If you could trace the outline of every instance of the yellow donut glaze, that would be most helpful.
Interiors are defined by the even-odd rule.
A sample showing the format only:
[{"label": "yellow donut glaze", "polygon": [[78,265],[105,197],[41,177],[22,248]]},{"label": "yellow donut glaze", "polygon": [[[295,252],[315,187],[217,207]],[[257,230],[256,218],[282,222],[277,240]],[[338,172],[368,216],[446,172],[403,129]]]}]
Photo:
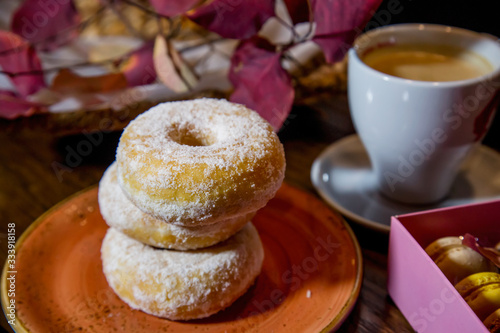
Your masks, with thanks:
[{"label": "yellow donut glaze", "polygon": [[117,164],[113,163],[105,172],[99,184],[99,193],[98,197],[101,213],[103,217],[108,225],[117,229],[129,236],[143,243],[157,247],[181,250],[201,248],[213,245],[230,237],[243,227],[255,214],[254,212],[247,214],[220,221],[210,225],[195,227],[187,227],[177,226],[158,219],[143,211],[138,208],[127,198],[118,184],[117,175]]},{"label": "yellow donut glaze", "polygon": [[256,230],[249,222],[243,229],[225,241],[204,249],[185,251],[176,251],[154,248],[141,243],[112,228],[109,229],[103,241],[101,252],[104,273],[110,286],[120,298],[132,307],[153,315],[174,320],[187,320],[207,317],[229,306],[251,286],[261,270],[264,255],[261,241]]},{"label": "yellow donut glaze", "polygon": [[124,191],[131,201],[143,210],[165,221],[180,225],[188,226],[212,224],[219,220],[253,212],[263,207],[274,195],[280,186],[284,177],[285,163],[284,150],[271,126],[255,112],[241,105],[222,100],[208,99],[163,103],[142,114],[127,126],[121,137],[117,152],[117,161],[119,165],[118,179]]}]

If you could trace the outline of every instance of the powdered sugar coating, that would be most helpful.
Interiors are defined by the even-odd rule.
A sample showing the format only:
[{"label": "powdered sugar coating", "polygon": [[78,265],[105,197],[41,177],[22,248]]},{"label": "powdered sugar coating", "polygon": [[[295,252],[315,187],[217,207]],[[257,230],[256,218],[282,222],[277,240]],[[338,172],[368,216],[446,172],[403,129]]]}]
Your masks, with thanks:
[{"label": "powdered sugar coating", "polygon": [[255,211],[263,207],[275,194],[284,179],[285,160],[283,147],[270,125],[255,112],[241,105],[211,98],[186,101],[164,103],[152,108],[138,117],[128,125],[121,136],[116,158],[119,165],[118,179],[127,197],[141,209],[165,221],[183,226],[206,225],[225,219]]},{"label": "powdered sugar coating", "polygon": [[171,224],[158,219],[144,212],[138,208],[126,197],[118,183],[117,176],[117,164],[113,163],[106,170],[99,184],[98,200],[101,214],[108,225],[117,229],[129,236],[141,242],[155,247],[181,250],[201,248],[210,246],[228,238],[241,229],[256,213],[251,213],[220,221],[210,225],[195,227],[184,227]]},{"label": "powdered sugar coating", "polygon": [[109,284],[119,297],[133,308],[138,309],[150,314],[174,320],[186,320],[207,317],[229,306],[249,288],[260,272],[263,260],[263,249],[257,231],[249,222],[245,227],[232,237],[225,241],[209,248],[189,251],[176,251],[154,248],[143,244],[125,235],[113,228],[109,229],[103,241],[101,252],[104,273]]}]

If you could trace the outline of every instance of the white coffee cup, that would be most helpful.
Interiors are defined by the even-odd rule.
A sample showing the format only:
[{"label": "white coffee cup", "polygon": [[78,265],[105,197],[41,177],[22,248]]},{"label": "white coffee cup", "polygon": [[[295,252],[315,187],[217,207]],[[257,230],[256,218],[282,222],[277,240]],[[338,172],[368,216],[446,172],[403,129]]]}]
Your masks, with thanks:
[{"label": "white coffee cup", "polygon": [[[449,192],[461,165],[468,154],[483,138],[491,122],[499,100],[500,76],[500,43],[493,36],[447,26],[424,24],[398,24],[372,30],[358,37],[348,54],[348,92],[350,111],[356,130],[368,152],[380,191],[386,196],[397,201],[414,204],[426,204],[442,200]],[[439,47],[457,47],[473,52],[489,62],[492,68],[487,74],[472,78],[453,81],[424,81],[393,76],[371,68],[363,60],[372,50],[403,44],[414,45],[435,45]]]}]

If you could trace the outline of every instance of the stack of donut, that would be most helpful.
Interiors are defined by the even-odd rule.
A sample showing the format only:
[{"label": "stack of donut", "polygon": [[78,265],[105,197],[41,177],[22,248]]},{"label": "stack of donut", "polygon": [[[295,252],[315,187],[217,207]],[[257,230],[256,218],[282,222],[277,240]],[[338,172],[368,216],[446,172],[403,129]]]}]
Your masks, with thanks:
[{"label": "stack of donut", "polygon": [[115,162],[106,170],[99,184],[99,204],[102,216],[110,227],[103,241],[101,252],[104,273],[110,286],[120,298],[132,307],[157,316],[175,320],[186,320],[207,317],[229,306],[251,286],[260,272],[264,255],[262,245],[256,229],[250,222],[256,211],[266,205],[280,187],[284,177],[285,161],[283,148],[271,126],[255,112],[241,105],[214,99],[200,99],[189,101],[162,103],[140,115],[126,127],[120,139]]}]

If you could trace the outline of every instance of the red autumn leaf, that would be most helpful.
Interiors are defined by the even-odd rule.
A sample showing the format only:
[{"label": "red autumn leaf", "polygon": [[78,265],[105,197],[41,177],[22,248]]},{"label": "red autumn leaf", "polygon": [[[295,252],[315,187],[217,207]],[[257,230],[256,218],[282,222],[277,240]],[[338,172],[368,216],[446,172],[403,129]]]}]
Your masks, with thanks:
[{"label": "red autumn leaf", "polygon": [[156,74],[153,61],[153,48],[154,44],[153,41],[149,41],[136,50],[132,51],[122,65],[121,69],[127,80],[129,86],[139,86],[153,83],[156,79]]},{"label": "red autumn leaf", "polygon": [[54,79],[51,88],[52,90],[57,92],[70,94],[75,93],[102,93],[114,91],[127,88],[127,79],[123,73],[113,73],[96,76],[83,77],[77,74],[68,69],[61,69]]},{"label": "red autumn leaf", "polygon": [[499,268],[500,268],[500,251],[493,247],[487,247],[480,244],[477,238],[467,232],[462,239],[462,244],[469,247],[482,255],[489,260]]},{"label": "red autumn leaf", "polygon": [[200,2],[200,0],[149,0],[154,9],[160,14],[165,16],[172,17],[177,15],[182,14],[193,8],[196,4]]},{"label": "red autumn leaf", "polygon": [[380,4],[382,0],[337,0],[329,1],[311,0],[311,5],[316,27],[315,34],[312,40],[319,45],[322,49],[328,62],[332,62],[340,60],[344,56],[348,49],[352,44],[356,36],[360,33]]},{"label": "red autumn leaf", "polygon": [[293,23],[296,24],[303,22],[308,22],[309,20],[309,11],[308,0],[284,0],[284,2],[286,6]]},{"label": "red autumn leaf", "polygon": [[71,0],[59,1],[61,0],[25,0],[21,6],[17,9],[13,15],[11,25],[11,30],[32,43],[40,43],[40,47],[45,50],[51,50],[71,40],[77,33],[76,29],[72,29],[80,22],[80,17],[76,8]]},{"label": "red autumn leaf", "polygon": [[233,54],[230,67],[229,78],[234,87],[234,91],[230,98],[231,102],[241,103],[256,111],[273,126],[276,131],[278,131],[287,117],[291,109],[294,98],[294,91],[289,74],[281,67],[281,53],[275,51],[273,46],[265,39],[258,37],[253,38],[242,42]]},{"label": "red autumn leaf", "polygon": [[13,119],[22,116],[28,116],[34,113],[38,105],[30,102],[26,101],[13,92],[9,91],[0,90],[0,117],[9,119]]},{"label": "red autumn leaf", "polygon": [[[0,30],[0,65],[3,71],[14,74],[9,76],[17,91],[21,97],[25,97],[39,90],[40,88],[45,87],[41,64],[36,52],[33,47],[19,36],[10,32]],[[25,73],[22,75],[14,75],[19,73]]]},{"label": "red autumn leaf", "polygon": [[243,1],[227,0],[212,0],[207,4],[187,13],[187,16],[196,23],[211,31],[216,33],[225,38],[242,39],[248,38],[256,34],[267,20],[274,15],[275,0],[247,0]]}]

